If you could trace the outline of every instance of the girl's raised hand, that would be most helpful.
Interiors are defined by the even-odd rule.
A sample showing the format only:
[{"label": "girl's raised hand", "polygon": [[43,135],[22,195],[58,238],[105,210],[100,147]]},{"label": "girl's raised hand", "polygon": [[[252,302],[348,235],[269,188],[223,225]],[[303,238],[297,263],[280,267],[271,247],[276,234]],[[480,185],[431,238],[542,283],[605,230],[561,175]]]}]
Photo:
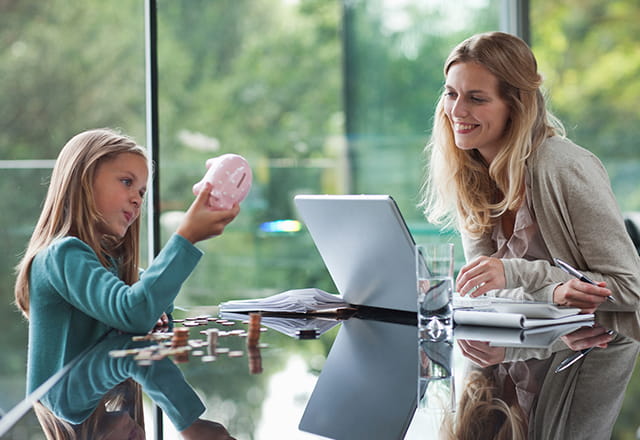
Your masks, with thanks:
[{"label": "girl's raised hand", "polygon": [[222,234],[226,225],[230,223],[238,214],[240,210],[239,205],[235,204],[230,210],[211,210],[207,205],[209,195],[211,188],[211,184],[207,182],[198,195],[188,210],[176,232],[183,237],[193,243],[201,241]]}]

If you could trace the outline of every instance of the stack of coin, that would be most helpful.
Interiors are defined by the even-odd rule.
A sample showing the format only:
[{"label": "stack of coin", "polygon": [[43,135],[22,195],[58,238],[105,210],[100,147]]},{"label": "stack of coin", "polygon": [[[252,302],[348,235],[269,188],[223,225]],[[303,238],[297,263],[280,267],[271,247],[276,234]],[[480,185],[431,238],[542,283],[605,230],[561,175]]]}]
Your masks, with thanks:
[{"label": "stack of coin", "polygon": [[260,348],[256,346],[248,346],[248,362],[249,370],[250,374],[259,374],[263,372],[262,363]]},{"label": "stack of coin", "polygon": [[218,329],[214,328],[210,328],[206,330],[208,349],[208,354],[211,355],[215,355],[217,346],[218,338],[219,334]]},{"label": "stack of coin", "polygon": [[[173,331],[173,335],[171,341],[171,346],[174,348],[184,347],[188,345],[189,335],[189,329],[184,327],[176,327]],[[189,360],[187,349],[174,355],[174,362],[179,363],[183,363]]]},{"label": "stack of coin", "polygon": [[248,347],[257,347],[260,336],[261,315],[258,313],[249,313],[249,323],[247,335],[247,343]]}]

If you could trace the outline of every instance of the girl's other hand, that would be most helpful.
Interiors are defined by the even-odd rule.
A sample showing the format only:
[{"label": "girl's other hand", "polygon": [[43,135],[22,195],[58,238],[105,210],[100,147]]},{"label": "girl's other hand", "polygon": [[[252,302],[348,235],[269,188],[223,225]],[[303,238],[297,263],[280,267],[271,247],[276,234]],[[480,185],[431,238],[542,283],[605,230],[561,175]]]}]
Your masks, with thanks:
[{"label": "girl's other hand", "polygon": [[553,302],[559,305],[575,307],[580,308],[582,313],[593,313],[599,305],[606,301],[608,296],[612,294],[610,290],[606,288],[606,282],[600,282],[596,285],[584,282],[574,278],[567,282],[559,285],[555,289],[553,295]]},{"label": "girl's other hand", "polygon": [[230,210],[211,210],[207,205],[209,195],[211,188],[211,184],[207,182],[190,207],[176,232],[180,235],[194,244],[197,242],[222,234],[226,225],[230,223],[238,214],[240,210],[239,205],[235,204]]},{"label": "girl's other hand", "polygon": [[503,263],[499,258],[482,256],[463,266],[458,275],[456,282],[456,290],[463,296],[469,293],[471,297],[476,297],[494,289],[502,289],[506,287],[506,282]]},{"label": "girl's other hand", "polygon": [[165,332],[169,330],[169,319],[167,314],[163,313],[156,323],[153,329],[152,328],[152,332]]}]

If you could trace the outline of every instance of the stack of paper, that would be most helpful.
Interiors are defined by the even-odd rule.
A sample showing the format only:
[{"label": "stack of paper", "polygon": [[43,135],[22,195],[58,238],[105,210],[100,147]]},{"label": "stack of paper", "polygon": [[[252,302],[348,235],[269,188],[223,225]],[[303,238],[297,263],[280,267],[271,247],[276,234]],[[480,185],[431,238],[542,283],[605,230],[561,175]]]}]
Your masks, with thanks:
[{"label": "stack of paper", "polygon": [[237,312],[241,313],[254,312],[262,312],[300,314],[329,313],[335,313],[341,310],[353,310],[352,306],[344,301],[342,297],[338,295],[332,294],[316,288],[310,288],[306,289],[298,289],[286,291],[266,298],[242,300],[235,300],[222,303],[220,306],[220,312]]},{"label": "stack of paper", "polygon": [[457,325],[454,334],[456,339],[483,341],[488,341],[491,346],[506,347],[537,348],[543,348],[548,347],[560,337],[573,332],[584,326],[594,325],[594,320],[588,320],[562,324],[557,324],[526,329],[522,328],[493,327],[485,326]]},{"label": "stack of paper", "polygon": [[[282,316],[274,316],[268,315],[261,318],[261,324],[288,336],[302,339],[306,338],[313,339],[318,337],[342,322],[341,320],[322,316],[304,317]],[[246,313],[223,312],[219,316],[224,319],[242,321],[247,319]],[[305,338],[305,334],[310,336]]]}]

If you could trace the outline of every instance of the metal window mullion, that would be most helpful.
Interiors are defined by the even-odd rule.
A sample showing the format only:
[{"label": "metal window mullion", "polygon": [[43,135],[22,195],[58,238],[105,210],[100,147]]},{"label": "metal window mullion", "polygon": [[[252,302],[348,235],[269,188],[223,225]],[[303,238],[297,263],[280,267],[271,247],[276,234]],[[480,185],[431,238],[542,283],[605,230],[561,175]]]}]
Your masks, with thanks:
[{"label": "metal window mullion", "polygon": [[529,14],[530,0],[502,0],[501,5],[500,27],[502,31],[515,35],[523,39],[527,44],[531,45],[530,20]]},{"label": "metal window mullion", "polygon": [[[145,72],[146,94],[145,100],[146,104],[146,143],[149,154],[151,177],[150,188],[148,188],[147,209],[148,231],[148,258],[149,264],[161,249],[159,221],[160,211],[159,176],[159,129],[158,106],[158,74],[157,51],[157,0],[145,0]],[[154,402],[153,407],[154,412],[153,419],[156,440],[163,440],[163,420],[162,411]]]}]

